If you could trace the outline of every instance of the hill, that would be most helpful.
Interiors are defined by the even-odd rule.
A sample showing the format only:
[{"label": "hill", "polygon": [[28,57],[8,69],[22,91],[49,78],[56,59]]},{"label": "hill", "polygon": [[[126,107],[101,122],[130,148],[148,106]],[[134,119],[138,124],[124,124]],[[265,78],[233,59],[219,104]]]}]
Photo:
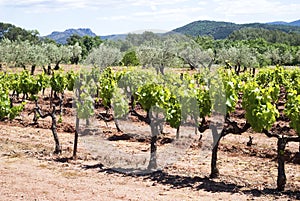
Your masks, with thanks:
[{"label": "hill", "polygon": [[226,22],[222,22],[210,21],[204,20],[206,21],[196,21],[175,29],[172,31],[179,33],[193,36],[204,35],[210,35],[214,37],[216,39],[221,39],[225,38],[229,35],[234,31],[240,29],[239,25],[232,23]]},{"label": "hill", "polygon": [[291,22],[277,21],[273,22],[269,22],[268,24],[277,25],[284,25],[295,26],[299,26],[300,28],[300,20],[298,20]]},{"label": "hill", "polygon": [[289,23],[288,22],[280,21],[273,21],[275,22],[270,22],[266,24],[277,25],[288,25]]},{"label": "hill", "polygon": [[[206,20],[204,21],[196,21],[175,29],[172,31],[179,33],[193,36],[204,35],[210,35],[217,39],[224,39],[236,31],[245,28],[257,28],[271,30],[277,30],[282,31],[288,33],[294,32],[300,34],[300,19],[292,22],[287,22],[281,21],[266,23],[237,24],[229,22],[211,21]],[[14,40],[17,35],[19,39],[22,34],[21,40],[38,40],[38,31],[28,31],[22,28],[14,26],[15,25],[4,23],[0,23],[0,39],[4,37]],[[66,43],[67,38],[74,34],[81,36],[90,36],[94,37],[97,36],[91,29],[87,28],[83,28],[75,29],[71,28],[66,30],[62,32],[55,31],[48,35],[40,38],[47,38],[55,40],[57,43],[64,44]],[[112,40],[125,39],[127,35],[125,34],[113,34],[115,35],[99,36],[103,40]]]},{"label": "hill", "polygon": [[290,21],[289,25],[296,26],[300,26],[300,20],[295,21],[291,22]]},{"label": "hill", "polygon": [[100,36],[101,40],[124,40],[127,36],[127,34],[114,34],[112,35]]},{"label": "hill", "polygon": [[44,37],[55,40],[57,43],[64,44],[66,43],[67,39],[68,38],[72,35],[76,34],[82,37],[83,36],[90,36],[94,37],[97,36],[96,34],[91,31],[91,29],[87,28],[81,28],[77,29],[68,29],[62,32],[55,31],[50,34]]},{"label": "hill", "polygon": [[261,23],[241,24],[237,24],[229,22],[208,21],[206,20],[204,21],[196,21],[175,29],[173,31],[178,33],[185,34],[193,36],[204,35],[210,35],[212,36],[216,39],[224,39],[226,38],[232,33],[243,28],[261,28],[271,30],[279,30],[288,33],[293,32],[300,33],[300,27],[296,26],[297,23],[300,23],[300,19],[299,21],[291,22],[295,25],[291,26],[290,24],[284,25],[286,24],[267,24]]}]

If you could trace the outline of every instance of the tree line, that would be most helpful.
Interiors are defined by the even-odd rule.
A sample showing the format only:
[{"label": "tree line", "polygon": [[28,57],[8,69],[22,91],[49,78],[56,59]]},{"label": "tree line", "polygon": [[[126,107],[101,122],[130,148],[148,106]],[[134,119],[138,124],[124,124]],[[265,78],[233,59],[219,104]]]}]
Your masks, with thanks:
[{"label": "tree line", "polygon": [[[9,24],[0,23],[0,65],[3,64],[26,68],[26,66],[31,66],[32,75],[36,66],[42,66],[49,74],[52,63],[55,69],[59,69],[60,63],[70,63],[72,64],[85,63],[86,60],[97,66],[106,65],[107,62],[111,64],[128,66],[133,65],[151,66],[163,73],[164,67],[183,67],[187,66],[193,69],[209,66],[213,64],[220,64],[225,65],[229,68],[233,68],[238,72],[243,71],[249,68],[253,69],[266,66],[273,65],[295,66],[300,64],[300,40],[299,34],[293,33],[287,33],[276,30],[268,30],[260,28],[249,28],[241,29],[232,33],[227,39],[216,40],[210,36],[199,36],[195,37],[183,35],[175,33],[157,34],[150,32],[145,32],[141,34],[129,33],[125,40],[102,40],[98,37],[72,35],[67,40],[65,45],[58,44],[53,40],[39,37],[38,31],[28,31]],[[97,57],[103,57],[103,55],[109,55],[104,58],[108,58],[114,62],[108,61],[104,64],[99,63]]]}]

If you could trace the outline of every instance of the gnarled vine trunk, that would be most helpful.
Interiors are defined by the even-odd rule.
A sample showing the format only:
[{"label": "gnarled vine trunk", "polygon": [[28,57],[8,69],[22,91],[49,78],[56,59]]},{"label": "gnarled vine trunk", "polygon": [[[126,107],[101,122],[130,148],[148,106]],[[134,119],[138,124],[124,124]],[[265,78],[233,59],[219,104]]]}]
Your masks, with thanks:
[{"label": "gnarled vine trunk", "polygon": [[178,126],[178,128],[176,130],[176,140],[180,139],[179,138],[180,132],[180,126]]},{"label": "gnarled vine trunk", "polygon": [[280,191],[283,191],[285,187],[286,182],[285,167],[285,162],[284,155],[286,144],[287,143],[285,138],[278,138],[277,145],[278,169],[277,185],[277,189]]},{"label": "gnarled vine trunk", "polygon": [[41,110],[36,101],[36,107],[35,109],[37,113],[38,113],[40,117],[44,119],[45,118],[49,116],[50,116],[52,120],[51,129],[55,143],[55,147],[54,154],[59,154],[63,151],[62,150],[59,140],[57,132],[57,123],[56,116],[55,112],[56,112],[55,106],[52,107],[52,111],[45,114],[43,114]]},{"label": "gnarled vine trunk", "polygon": [[75,131],[74,141],[73,152],[73,160],[76,160],[77,158],[77,150],[78,140],[79,126],[80,120],[77,114],[76,116]]},{"label": "gnarled vine trunk", "polygon": [[150,154],[150,158],[149,163],[147,169],[149,170],[158,168],[157,167],[157,153],[156,155],[157,149],[157,136],[159,133],[159,122],[157,118],[153,117],[152,112],[148,111],[150,112],[147,112],[147,116],[151,117],[150,118],[151,137]]},{"label": "gnarled vine trunk", "polygon": [[55,149],[54,153],[57,154],[61,153],[62,151],[58,136],[57,131],[57,122],[55,113],[55,108],[52,109],[54,110],[51,114],[52,122],[51,128],[52,132],[55,142]]},{"label": "gnarled vine trunk", "polygon": [[210,176],[211,178],[215,178],[219,176],[219,171],[217,165],[217,156],[218,148],[221,137],[218,133],[217,128],[215,125],[211,125],[211,129],[213,137],[213,145],[211,161],[211,172]]},{"label": "gnarled vine trunk", "polygon": [[285,149],[288,142],[300,142],[300,136],[285,136],[277,134],[272,133],[266,130],[262,131],[269,137],[276,137],[277,139],[277,158],[278,166],[277,185],[277,190],[280,191],[284,191],[284,190],[286,183],[287,180],[285,172],[285,160],[284,156],[285,154]]}]

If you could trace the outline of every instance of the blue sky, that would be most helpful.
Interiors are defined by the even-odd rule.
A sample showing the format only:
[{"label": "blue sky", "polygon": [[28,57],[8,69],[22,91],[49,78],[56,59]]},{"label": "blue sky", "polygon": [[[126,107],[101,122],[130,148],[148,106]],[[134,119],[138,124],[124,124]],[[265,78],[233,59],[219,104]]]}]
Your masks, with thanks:
[{"label": "blue sky", "polygon": [[11,23],[29,30],[38,30],[42,36],[49,34],[53,31],[63,31],[69,28],[90,28],[98,35],[106,35],[132,32],[138,30],[151,30],[155,29],[168,31],[194,21],[199,20],[207,20],[226,21],[238,23],[261,22],[279,21],[280,20],[289,22],[300,19],[300,0],[294,0],[197,0],[128,0],[28,0],[0,0],[0,22]]}]

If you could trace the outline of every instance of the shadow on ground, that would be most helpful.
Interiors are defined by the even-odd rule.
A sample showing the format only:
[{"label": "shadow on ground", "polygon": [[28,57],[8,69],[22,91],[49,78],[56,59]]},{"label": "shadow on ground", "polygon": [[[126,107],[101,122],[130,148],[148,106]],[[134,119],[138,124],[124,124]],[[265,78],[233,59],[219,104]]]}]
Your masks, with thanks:
[{"label": "shadow on ground", "polygon": [[99,172],[105,172],[111,174],[118,174],[123,176],[132,177],[142,178],[145,180],[150,180],[156,183],[152,185],[158,184],[167,185],[171,187],[176,189],[185,188],[189,188],[195,190],[202,190],[212,192],[226,192],[234,194],[235,193],[242,193],[254,196],[255,197],[270,195],[274,196],[276,198],[282,196],[286,196],[292,199],[300,200],[300,191],[295,191],[287,190],[283,192],[280,192],[275,189],[266,188],[262,190],[256,189],[247,188],[247,190],[242,189],[246,186],[239,185],[232,183],[228,183],[221,181],[213,181],[215,180],[208,177],[203,177],[195,176],[195,177],[176,175],[170,174],[160,170],[155,172],[151,171],[148,172],[143,170],[135,169],[116,169],[106,168],[101,164],[89,165],[84,165],[82,169],[98,169],[99,167]]}]

